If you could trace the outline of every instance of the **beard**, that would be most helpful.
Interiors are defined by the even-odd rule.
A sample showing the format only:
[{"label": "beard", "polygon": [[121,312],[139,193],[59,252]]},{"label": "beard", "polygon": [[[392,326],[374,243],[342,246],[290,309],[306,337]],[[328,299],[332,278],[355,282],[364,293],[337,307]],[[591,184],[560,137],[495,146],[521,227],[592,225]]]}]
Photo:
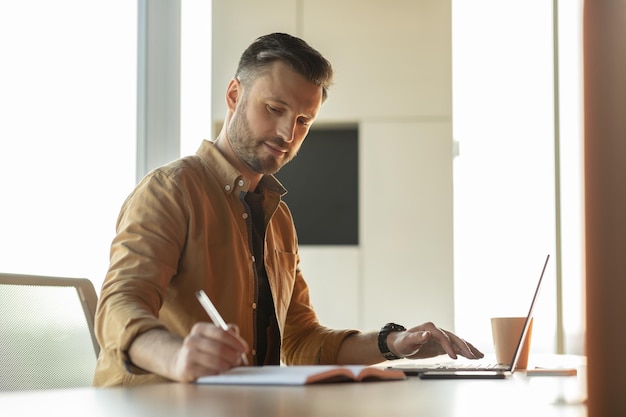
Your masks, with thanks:
[{"label": "beard", "polygon": [[244,163],[255,172],[262,174],[274,174],[295,157],[297,153],[289,151],[283,157],[279,158],[263,150],[265,146],[264,143],[270,143],[281,149],[288,148],[289,144],[278,136],[270,137],[256,137],[253,133],[246,115],[247,103],[245,99],[240,105],[238,111],[234,114],[228,129],[228,138],[231,146],[236,156]]}]

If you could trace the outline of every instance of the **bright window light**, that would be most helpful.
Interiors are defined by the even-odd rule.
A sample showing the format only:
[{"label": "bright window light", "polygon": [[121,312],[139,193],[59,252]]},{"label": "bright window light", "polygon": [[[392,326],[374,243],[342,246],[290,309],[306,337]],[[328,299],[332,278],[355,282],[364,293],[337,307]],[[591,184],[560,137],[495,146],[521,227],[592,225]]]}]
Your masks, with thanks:
[{"label": "bright window light", "polygon": [[203,139],[213,139],[211,121],[211,30],[212,2],[203,0],[184,0],[181,4],[181,129],[180,152],[182,156],[195,154]]},{"label": "bright window light", "polygon": [[[552,2],[540,0],[505,2],[497,0],[453,1],[453,137],[459,144],[459,154],[454,163],[455,317],[456,331],[487,350],[493,350],[489,317],[495,316],[525,315],[546,254],[553,254],[536,312],[532,351],[554,352],[556,336],[556,266],[554,86]],[[580,2],[560,2],[564,9],[561,18],[569,36],[561,36],[561,89],[561,155],[562,255],[565,315],[564,324],[572,353],[581,353],[582,224],[581,207],[580,115],[579,60],[580,41],[576,34]]]},{"label": "bright window light", "polygon": [[3,55],[0,70],[0,138],[2,206],[0,220],[0,271],[6,272],[90,278],[98,290],[106,272],[109,249],[119,208],[134,184],[136,129],[137,4],[124,0],[91,1],[77,0],[22,0],[0,2],[0,49]]}]

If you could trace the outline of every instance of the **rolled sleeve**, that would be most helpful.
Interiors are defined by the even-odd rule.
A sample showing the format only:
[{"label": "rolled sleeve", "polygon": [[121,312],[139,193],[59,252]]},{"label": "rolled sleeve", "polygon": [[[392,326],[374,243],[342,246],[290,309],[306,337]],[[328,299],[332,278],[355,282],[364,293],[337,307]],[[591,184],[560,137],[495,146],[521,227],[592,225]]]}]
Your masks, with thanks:
[{"label": "rolled sleeve", "polygon": [[137,336],[152,329],[167,329],[166,325],[159,317],[162,306],[167,295],[169,283],[176,272],[180,253],[186,232],[186,219],[180,202],[181,197],[175,182],[169,181],[166,174],[147,177],[126,201],[118,218],[117,233],[111,247],[111,264],[102,288],[95,319],[95,330],[101,349],[94,379],[94,385],[121,385],[129,374],[143,375],[148,373],[133,365],[128,354],[129,348]]},{"label": "rolled sleeve", "polygon": [[359,331],[355,330],[343,330],[339,331],[333,331],[325,338],[320,351],[319,364],[337,364],[338,360],[337,358],[340,347],[344,340],[351,335],[359,333]]}]

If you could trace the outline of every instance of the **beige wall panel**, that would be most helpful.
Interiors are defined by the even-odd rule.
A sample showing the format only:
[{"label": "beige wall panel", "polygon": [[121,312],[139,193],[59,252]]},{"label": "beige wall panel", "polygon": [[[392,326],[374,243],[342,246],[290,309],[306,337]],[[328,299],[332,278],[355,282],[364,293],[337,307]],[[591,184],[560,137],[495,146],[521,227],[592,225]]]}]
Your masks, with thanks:
[{"label": "beige wall panel", "polygon": [[451,16],[450,1],[432,0],[303,0],[301,33],[304,38],[326,55],[335,67],[336,73],[335,83],[320,116],[325,120],[360,120],[366,118],[380,118],[402,119],[415,117],[436,118],[451,118]]},{"label": "beige wall panel", "polygon": [[309,246],[300,246],[301,269],[309,286],[312,303],[318,315],[320,322],[326,326],[333,328],[358,328],[359,324],[357,294],[359,294],[358,275],[359,248],[352,246]]},{"label": "beige wall panel", "polygon": [[361,223],[362,245],[363,325],[367,328],[376,328],[388,321],[397,321],[407,325],[432,321],[443,327],[453,328],[453,255],[451,125],[446,123],[372,123],[361,124]]},{"label": "beige wall panel", "polygon": [[296,8],[297,2],[293,0],[268,0],[264,1],[252,0],[213,0],[212,27],[212,96],[212,110],[214,122],[223,120],[226,110],[224,97],[227,84],[234,75],[241,53],[253,40],[262,35],[273,32],[283,32],[296,34]]}]

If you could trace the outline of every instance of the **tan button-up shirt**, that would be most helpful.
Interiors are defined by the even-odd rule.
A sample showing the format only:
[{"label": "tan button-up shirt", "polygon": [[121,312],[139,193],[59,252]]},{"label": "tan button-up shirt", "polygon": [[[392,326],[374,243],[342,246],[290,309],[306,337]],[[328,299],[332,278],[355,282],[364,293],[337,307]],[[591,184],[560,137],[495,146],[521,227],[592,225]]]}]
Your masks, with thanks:
[{"label": "tan button-up shirt", "polygon": [[[102,288],[96,315],[96,332],[101,348],[94,379],[95,386],[136,385],[144,383],[166,381],[162,377],[139,370],[130,364],[127,354],[130,344],[137,335],[154,328],[166,328],[184,338],[196,322],[210,320],[194,296],[202,288],[212,300],[226,321],[238,325],[242,336],[250,346],[254,346],[254,317],[257,299],[253,253],[249,234],[251,221],[242,202],[249,184],[226,160],[212,142],[204,140],[196,155],[177,160],[148,174],[139,184],[123,204],[117,223],[117,234],[112,243],[109,269]],[[272,213],[266,231],[264,260],[282,340],[281,360],[287,364],[319,364],[335,363],[340,343],[355,330],[334,330],[321,326],[309,300],[309,290],[299,268],[297,239],[291,215],[281,197],[286,191],[273,176],[265,176],[258,186],[264,194],[264,212]]]}]

